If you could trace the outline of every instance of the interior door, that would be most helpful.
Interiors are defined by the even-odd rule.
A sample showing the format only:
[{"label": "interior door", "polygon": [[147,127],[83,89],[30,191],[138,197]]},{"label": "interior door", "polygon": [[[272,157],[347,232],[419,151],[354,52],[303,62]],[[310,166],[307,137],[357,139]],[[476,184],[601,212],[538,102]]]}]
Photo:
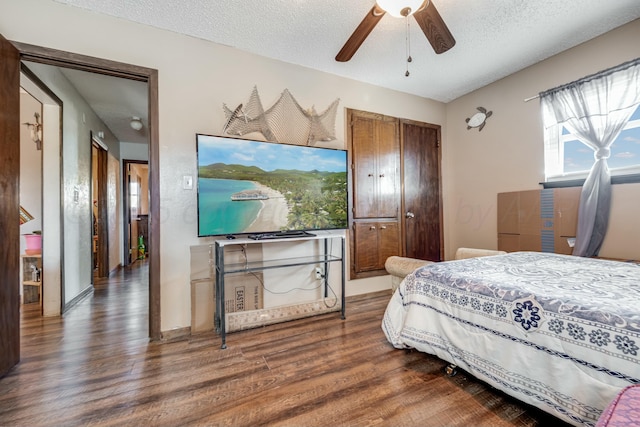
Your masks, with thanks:
[{"label": "interior door", "polygon": [[20,352],[20,339],[19,254],[20,250],[19,209],[20,134],[19,95],[20,77],[19,52],[0,34],[0,171],[0,234],[3,242],[0,246],[0,262],[2,266],[0,270],[0,378],[19,362]]},{"label": "interior door", "polygon": [[96,144],[97,154],[97,192],[96,196],[97,202],[97,251],[98,277],[109,277],[109,225],[108,210],[108,190],[107,186],[108,182],[107,172],[108,166],[108,154],[106,150],[100,146]]},{"label": "interior door", "polygon": [[403,208],[402,223],[405,239],[405,256],[413,258],[440,262],[443,258],[443,245],[442,222],[440,164],[440,126],[405,121],[401,121],[401,135],[403,171],[403,197],[402,204]]}]

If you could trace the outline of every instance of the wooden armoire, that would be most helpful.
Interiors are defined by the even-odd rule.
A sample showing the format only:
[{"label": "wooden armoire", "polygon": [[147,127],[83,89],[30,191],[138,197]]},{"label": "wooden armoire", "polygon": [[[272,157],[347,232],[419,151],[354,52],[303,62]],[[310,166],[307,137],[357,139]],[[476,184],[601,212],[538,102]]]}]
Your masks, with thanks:
[{"label": "wooden armoire", "polygon": [[[384,268],[386,259],[393,255],[415,256],[436,261],[441,259],[442,245],[441,218],[439,127],[378,114],[348,109],[347,113],[349,154],[351,167],[350,194],[350,277],[354,279],[387,274]],[[419,227],[420,230],[435,230],[436,236],[423,235],[410,239],[405,237],[408,233],[415,232],[416,216],[423,224],[428,216],[428,223],[436,226]],[[424,176],[420,171],[416,176],[416,161],[424,170],[429,169],[429,178],[422,182],[415,179],[417,175]],[[437,254],[425,257],[423,249],[415,250],[414,245],[435,248]],[[403,134],[411,140],[406,155],[403,150]],[[412,207],[417,195],[421,196],[419,202],[430,206]],[[411,183],[403,182],[405,167]],[[420,129],[428,129],[429,135],[421,133]],[[415,154],[415,146],[419,146],[420,154]],[[436,159],[435,163],[424,159]],[[423,152],[430,153],[424,157]]]},{"label": "wooden armoire", "polygon": [[352,175],[351,208],[352,219],[351,230],[351,278],[359,278],[379,274],[388,256],[401,255],[400,194],[400,141],[398,119],[371,113],[349,111],[349,118],[351,135],[349,151],[351,158]]}]

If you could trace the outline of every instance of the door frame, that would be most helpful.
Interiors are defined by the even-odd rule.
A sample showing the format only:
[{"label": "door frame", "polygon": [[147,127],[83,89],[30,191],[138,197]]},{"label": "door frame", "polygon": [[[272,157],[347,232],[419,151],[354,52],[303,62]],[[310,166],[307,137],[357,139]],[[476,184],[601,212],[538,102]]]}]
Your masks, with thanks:
[{"label": "door frame", "polygon": [[19,192],[20,156],[20,97],[18,89],[20,85],[20,62],[19,53],[12,47],[10,42],[0,35],[0,163],[3,171],[0,177],[0,233],[3,237],[4,244],[0,245],[0,258],[4,264],[0,272],[0,377],[4,376],[20,359],[20,277],[19,273],[20,265]]},{"label": "door frame", "polygon": [[123,217],[124,231],[123,229],[124,243],[123,247],[124,253],[124,258],[126,261],[125,265],[132,264],[130,250],[132,246],[132,241],[130,235],[131,214],[130,209],[130,185],[129,167],[133,164],[139,164],[148,165],[148,161],[144,160],[136,160],[122,159],[122,168],[123,178],[122,182],[123,188],[122,195],[123,193]]},{"label": "door frame", "polygon": [[[108,277],[110,272],[109,259],[109,233],[108,226],[109,222],[108,211],[108,177],[107,175],[108,149],[100,139],[91,132],[91,140],[92,150],[96,148],[96,163],[94,164],[92,154],[92,177],[94,173],[93,167],[96,167],[95,174],[97,178],[96,193],[91,195],[91,199],[97,201],[98,208],[96,217],[97,227],[97,237],[96,254],[98,267],[97,276],[101,278]],[[92,263],[91,271],[92,284],[94,279],[94,267]],[[93,231],[91,234],[93,239]]]},{"label": "door frame", "polygon": [[148,87],[149,168],[149,265],[149,337],[153,340],[161,339],[160,268],[160,220],[159,165],[159,134],[158,71],[154,69],[49,48],[13,41],[8,41],[19,51],[20,61],[27,61],[68,68],[139,81],[147,83]]}]

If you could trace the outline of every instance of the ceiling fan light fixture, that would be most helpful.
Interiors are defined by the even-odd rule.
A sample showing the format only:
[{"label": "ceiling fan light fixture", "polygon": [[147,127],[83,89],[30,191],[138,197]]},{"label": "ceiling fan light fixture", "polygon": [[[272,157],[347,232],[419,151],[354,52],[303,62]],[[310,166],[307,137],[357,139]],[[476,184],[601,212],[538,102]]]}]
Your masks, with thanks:
[{"label": "ceiling fan light fixture", "polygon": [[429,2],[426,0],[376,0],[377,5],[387,13],[395,17],[405,17],[409,16],[413,14],[424,7]]},{"label": "ceiling fan light fixture", "polygon": [[130,124],[131,128],[137,131],[141,130],[143,126],[143,125],[140,118],[136,116],[133,116],[131,119]]}]

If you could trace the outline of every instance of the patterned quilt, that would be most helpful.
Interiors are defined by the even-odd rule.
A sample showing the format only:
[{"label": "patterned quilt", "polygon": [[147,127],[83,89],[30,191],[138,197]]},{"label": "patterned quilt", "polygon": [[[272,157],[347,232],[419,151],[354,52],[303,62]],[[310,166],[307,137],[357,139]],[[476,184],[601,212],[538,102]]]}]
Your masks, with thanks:
[{"label": "patterned quilt", "polygon": [[510,254],[436,263],[421,267],[406,277],[394,294],[385,311],[382,327],[390,343],[397,348],[412,348],[435,355],[458,366],[482,380],[525,402],[540,408],[574,425],[594,425],[603,410],[622,388],[640,382],[640,266],[636,264],[535,252],[518,252]]}]

